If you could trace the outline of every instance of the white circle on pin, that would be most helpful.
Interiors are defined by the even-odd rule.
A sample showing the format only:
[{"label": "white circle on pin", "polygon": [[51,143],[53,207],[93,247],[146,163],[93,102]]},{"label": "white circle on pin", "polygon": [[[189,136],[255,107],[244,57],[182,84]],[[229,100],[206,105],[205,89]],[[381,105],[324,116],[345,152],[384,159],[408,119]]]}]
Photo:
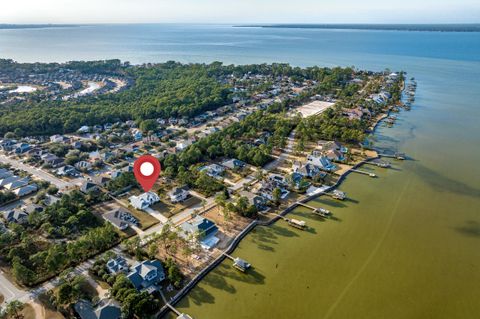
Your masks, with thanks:
[{"label": "white circle on pin", "polygon": [[154,167],[152,163],[148,162],[143,162],[140,167],[140,171],[143,176],[150,176],[152,175],[154,171]]}]

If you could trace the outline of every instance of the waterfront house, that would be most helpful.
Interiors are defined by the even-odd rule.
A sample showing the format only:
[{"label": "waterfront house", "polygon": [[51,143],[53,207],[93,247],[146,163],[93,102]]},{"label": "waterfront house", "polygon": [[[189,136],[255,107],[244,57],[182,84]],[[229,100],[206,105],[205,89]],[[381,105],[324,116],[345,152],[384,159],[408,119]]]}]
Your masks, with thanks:
[{"label": "waterfront house", "polygon": [[[276,188],[280,189],[281,193],[280,197],[281,199],[285,199],[288,195],[290,192],[283,187],[283,186],[271,181],[267,180],[268,181],[263,181],[260,183],[261,185],[260,189],[256,193],[263,197],[267,200],[271,201],[275,200],[274,199],[273,193]],[[287,183],[285,180],[285,187]]]},{"label": "waterfront house", "polygon": [[331,161],[341,162],[345,160],[344,154],[339,151],[334,149],[332,149],[325,152],[325,156]]},{"label": "waterfront house", "polygon": [[314,178],[318,176],[322,177],[322,178],[326,176],[327,175],[326,173],[321,171],[319,167],[314,165],[310,163],[302,163],[297,161],[293,164],[292,168],[294,173],[297,173],[305,177]]},{"label": "waterfront house", "polygon": [[152,192],[147,192],[137,196],[132,196],[128,199],[133,207],[140,210],[144,210],[160,200],[159,196],[156,194]]},{"label": "waterfront house", "polygon": [[244,197],[248,199],[249,205],[254,205],[257,209],[259,211],[263,211],[267,209],[267,200],[262,196],[257,195],[247,191],[240,191],[239,194],[242,197]]},{"label": "waterfront house", "polygon": [[210,249],[218,243],[219,239],[214,236],[218,233],[218,228],[214,222],[201,216],[196,216],[190,220],[181,224],[181,228],[184,235],[188,238],[190,235],[199,240],[201,245],[206,249]]},{"label": "waterfront house", "polygon": [[172,203],[175,203],[184,201],[189,195],[189,191],[184,188],[183,188],[175,187],[177,188],[173,188],[168,194]]},{"label": "waterfront house", "polygon": [[158,289],[157,285],[162,282],[165,278],[165,273],[162,264],[159,260],[147,260],[133,266],[131,272],[127,276],[136,290],[141,292],[146,291],[150,293],[154,292]]},{"label": "waterfront house", "polygon": [[327,171],[333,171],[337,168],[336,167],[327,157],[322,155],[321,153],[317,151],[313,151],[312,154],[308,155],[307,160],[307,162],[319,167],[321,169]]},{"label": "waterfront house", "polygon": [[129,272],[129,267],[125,258],[119,255],[115,257],[108,260],[106,264],[107,271],[111,274],[116,274],[122,272]]},{"label": "waterfront house", "polygon": [[83,299],[82,299],[75,303],[74,308],[76,313],[80,319],[118,319],[122,318],[122,314],[120,305],[114,301],[109,299],[105,299],[101,300],[99,304],[94,308],[91,302]]}]

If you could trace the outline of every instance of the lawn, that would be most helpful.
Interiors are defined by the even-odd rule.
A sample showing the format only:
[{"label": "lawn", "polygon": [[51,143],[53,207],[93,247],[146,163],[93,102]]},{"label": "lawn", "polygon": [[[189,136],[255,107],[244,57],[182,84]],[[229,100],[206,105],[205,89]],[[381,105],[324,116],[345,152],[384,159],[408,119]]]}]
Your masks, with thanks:
[{"label": "lawn", "polygon": [[192,206],[201,204],[202,200],[197,197],[193,196],[191,196],[184,201],[180,203],[173,204],[164,202],[165,201],[161,201],[151,206],[152,209],[160,213],[166,217],[169,218],[185,209],[192,207]]}]

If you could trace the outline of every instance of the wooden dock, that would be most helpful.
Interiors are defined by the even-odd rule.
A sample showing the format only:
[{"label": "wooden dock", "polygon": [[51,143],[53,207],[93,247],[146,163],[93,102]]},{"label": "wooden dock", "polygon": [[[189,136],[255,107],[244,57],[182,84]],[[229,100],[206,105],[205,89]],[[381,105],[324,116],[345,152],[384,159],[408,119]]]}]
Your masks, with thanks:
[{"label": "wooden dock", "polygon": [[393,158],[399,160],[405,160],[406,158],[405,154],[404,153],[400,153],[390,154],[378,153],[379,156],[384,157]]},{"label": "wooden dock", "polygon": [[177,319],[193,319],[192,317],[187,314],[182,313],[179,311],[168,302],[165,297],[162,291],[160,290],[159,290],[161,297],[166,306],[177,315]]},{"label": "wooden dock", "polygon": [[373,173],[360,170],[356,169],[351,169],[352,172],[355,172],[360,174],[367,175],[373,178],[377,177],[377,175]]},{"label": "wooden dock", "polygon": [[[294,219],[290,219],[278,214],[274,213],[271,213],[281,218],[287,222],[289,226],[290,226],[303,230],[307,227],[306,222],[301,220]],[[313,206],[312,208],[314,209]]]},{"label": "wooden dock", "polygon": [[308,208],[308,209],[312,210],[312,213],[318,215],[322,217],[328,217],[329,214],[330,216],[330,211],[326,210],[328,209],[320,208],[316,208],[305,203],[300,202],[296,202],[297,205],[300,206]]},{"label": "wooden dock", "polygon": [[234,257],[224,252],[221,253],[233,261],[233,267],[243,272],[245,272],[252,266],[248,262],[238,257]]},{"label": "wooden dock", "polygon": [[385,168],[389,168],[391,167],[391,163],[387,161],[367,161],[369,162],[365,162],[365,164],[373,165],[378,167]]}]

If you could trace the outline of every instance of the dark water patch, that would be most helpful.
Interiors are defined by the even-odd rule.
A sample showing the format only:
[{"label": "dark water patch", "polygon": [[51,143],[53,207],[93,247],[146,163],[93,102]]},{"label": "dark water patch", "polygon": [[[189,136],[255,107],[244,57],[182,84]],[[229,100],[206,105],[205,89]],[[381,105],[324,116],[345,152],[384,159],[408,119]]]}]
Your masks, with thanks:
[{"label": "dark water patch", "polygon": [[272,228],[275,233],[276,234],[283,237],[299,237],[299,235],[295,232],[288,229],[286,227],[274,226]]},{"label": "dark water patch", "polygon": [[478,238],[480,238],[480,223],[476,221],[471,220],[467,220],[464,225],[455,228],[456,231],[466,236]]},{"label": "dark water patch", "polygon": [[451,178],[444,175],[421,164],[417,164],[414,170],[421,180],[425,182],[430,186],[437,191],[442,192],[448,192],[476,198],[480,197],[480,189],[471,186],[465,183]]},{"label": "dark water patch", "polygon": [[337,222],[342,222],[342,219],[338,217],[336,217],[336,216],[332,214],[333,215],[330,215],[329,219]]},{"label": "dark water patch", "polygon": [[194,304],[198,305],[207,304],[214,304],[215,302],[215,298],[213,295],[203,288],[201,286],[197,285],[189,294],[189,298],[184,299],[187,304],[186,307],[190,306],[188,304],[191,300]]},{"label": "dark water patch", "polygon": [[319,203],[319,204],[323,203],[326,205],[331,206],[329,207],[344,208],[348,206],[342,201],[334,200],[329,198],[325,196],[322,196],[322,200],[321,201],[317,199],[316,201],[315,199],[315,203]]},{"label": "dark water patch", "polygon": [[[222,272],[228,270],[224,270],[220,269],[219,272],[213,272],[208,276],[206,277],[205,282],[208,285],[215,288],[226,291],[227,292],[232,294],[236,292],[236,290],[234,286],[230,284],[228,284],[223,275]],[[223,267],[228,268],[224,265],[221,265],[219,268]]]},{"label": "dark water patch", "polygon": [[[233,268],[233,266],[228,266],[222,263],[212,274],[222,277],[223,280],[226,280],[223,278],[229,278],[238,281],[244,282],[250,284],[261,285],[265,284],[265,276],[255,269],[254,265],[244,273],[241,272]],[[219,289],[223,289],[221,286]]]},{"label": "dark water patch", "polygon": [[358,204],[361,202],[358,200],[350,197],[346,197],[348,198],[345,198],[344,202],[348,202],[356,204]]}]

